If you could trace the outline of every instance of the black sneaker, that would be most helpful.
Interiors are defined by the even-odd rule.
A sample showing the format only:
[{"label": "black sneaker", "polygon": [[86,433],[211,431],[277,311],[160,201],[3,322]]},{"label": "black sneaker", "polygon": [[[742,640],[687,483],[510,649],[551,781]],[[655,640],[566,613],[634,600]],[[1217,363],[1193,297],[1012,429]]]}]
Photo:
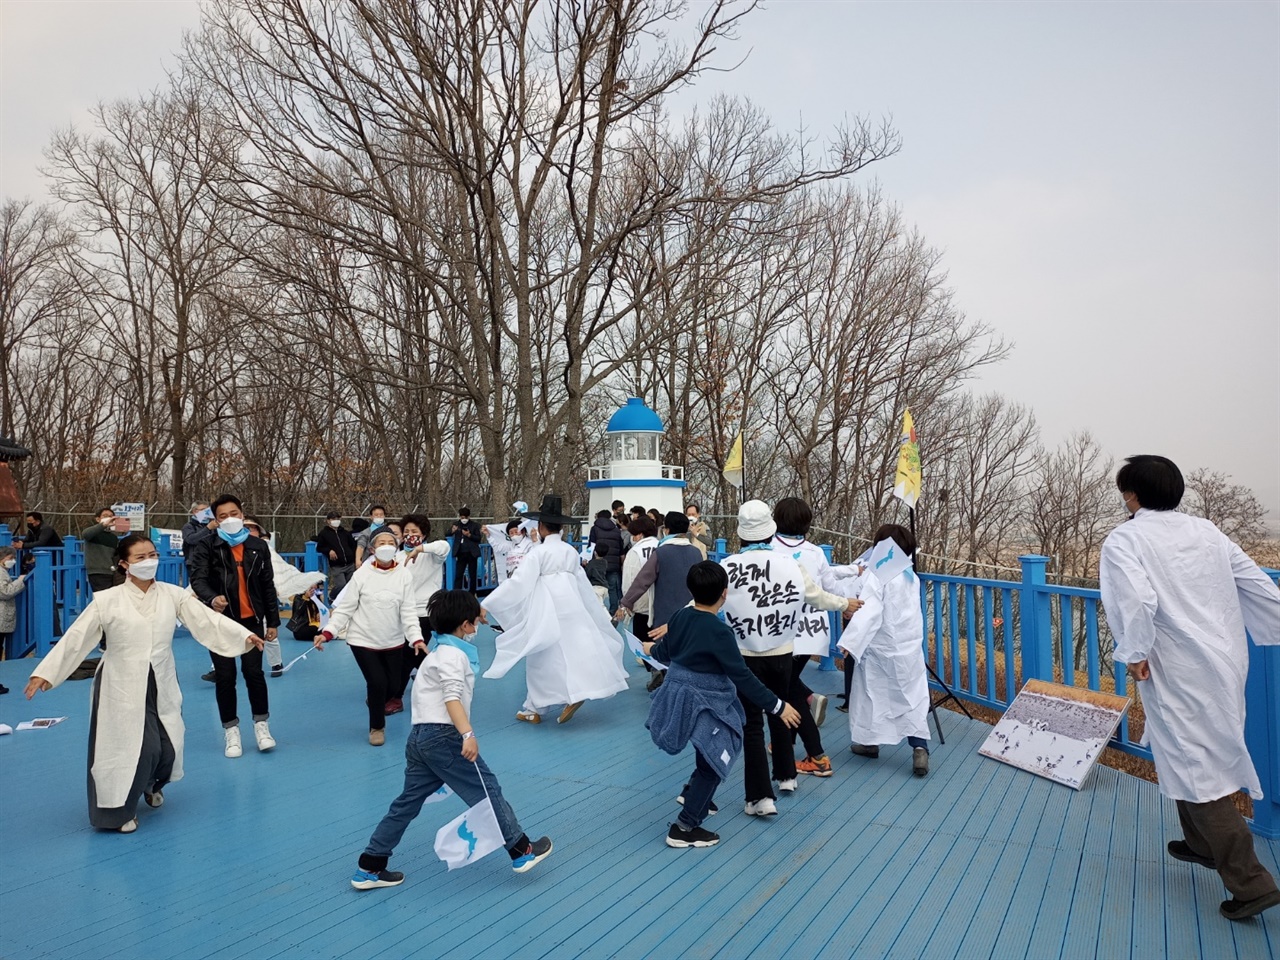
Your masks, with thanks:
[{"label": "black sneaker", "polygon": [[553,846],[552,842],[547,836],[531,842],[528,850],[512,861],[512,868],[514,872],[520,873],[527,872],[544,859],[552,852]]},{"label": "black sneaker", "polygon": [[672,823],[666,838],[666,845],[673,848],[710,847],[718,844],[720,837],[716,834],[699,827],[686,830],[679,825]]},{"label": "black sneaker", "polygon": [[278,665],[273,665],[271,668],[271,676],[275,678],[283,676],[283,663]]},{"label": "black sneaker", "polygon": [[1256,915],[1274,906],[1280,905],[1280,889],[1251,900],[1245,901],[1233,899],[1220,903],[1220,914],[1231,921],[1241,921]]},{"label": "black sneaker", "polygon": [[1205,857],[1195,853],[1183,839],[1168,842],[1167,847],[1169,855],[1178,860],[1195,864],[1216,870],[1216,862],[1210,857]]},{"label": "black sneaker", "polygon": [[351,885],[357,890],[365,890],[398,885],[403,882],[405,876],[402,872],[383,870],[374,872],[357,869],[351,880]]},{"label": "black sneaker", "polygon": [[[683,806],[685,803],[685,793],[688,787],[687,782],[682,789],[681,794],[676,798],[676,802]],[[716,815],[719,811],[718,807],[713,801],[708,805],[707,815]]]},{"label": "black sneaker", "polygon": [[200,676],[202,680],[210,682],[216,682],[216,672],[212,670]]}]

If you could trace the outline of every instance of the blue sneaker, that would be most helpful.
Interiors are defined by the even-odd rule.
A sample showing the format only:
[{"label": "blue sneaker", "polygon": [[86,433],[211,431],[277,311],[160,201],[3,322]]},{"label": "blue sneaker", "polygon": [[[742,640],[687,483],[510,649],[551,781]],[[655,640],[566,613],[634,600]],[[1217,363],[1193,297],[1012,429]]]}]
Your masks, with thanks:
[{"label": "blue sneaker", "polygon": [[513,871],[519,873],[527,872],[549,855],[553,848],[552,841],[546,837],[531,842],[528,851],[513,860],[512,865]]},{"label": "blue sneaker", "polygon": [[405,875],[401,872],[385,870],[373,872],[358,869],[351,879],[351,884],[355,889],[364,890],[398,885],[402,883]]}]

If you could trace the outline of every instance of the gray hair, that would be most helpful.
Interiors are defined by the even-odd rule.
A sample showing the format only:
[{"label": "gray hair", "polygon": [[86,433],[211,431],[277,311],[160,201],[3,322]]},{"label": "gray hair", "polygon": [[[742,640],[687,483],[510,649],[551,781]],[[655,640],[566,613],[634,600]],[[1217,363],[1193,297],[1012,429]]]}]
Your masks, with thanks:
[{"label": "gray hair", "polygon": [[14,547],[10,546],[0,546],[0,561],[12,557],[16,557],[16,551]]}]

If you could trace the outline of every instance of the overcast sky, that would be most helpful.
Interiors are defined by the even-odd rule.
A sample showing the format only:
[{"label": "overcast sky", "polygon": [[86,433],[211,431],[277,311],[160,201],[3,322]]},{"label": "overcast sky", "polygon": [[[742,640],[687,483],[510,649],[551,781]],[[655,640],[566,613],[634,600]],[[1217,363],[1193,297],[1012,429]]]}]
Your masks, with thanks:
[{"label": "overcast sky", "polygon": [[[747,56],[739,70],[703,79],[696,94],[730,91],[758,101],[782,129],[828,130],[845,115],[891,115],[904,140],[903,152],[866,172],[939,249],[962,308],[1016,344],[1012,355],[975,384],[1033,406],[1048,444],[1087,428],[1117,457],[1139,452],[1164,453],[1184,467],[1210,466],[1255,489],[1280,528],[1280,5],[1274,2],[1150,3],[853,3],[836,0],[777,0],[745,20],[737,47],[726,47],[724,62]],[[196,26],[199,6],[186,0],[72,2],[0,0],[0,194],[44,199],[40,152],[54,127],[84,120],[86,106],[161,85],[183,30]],[[929,424],[918,423],[926,453]]]}]

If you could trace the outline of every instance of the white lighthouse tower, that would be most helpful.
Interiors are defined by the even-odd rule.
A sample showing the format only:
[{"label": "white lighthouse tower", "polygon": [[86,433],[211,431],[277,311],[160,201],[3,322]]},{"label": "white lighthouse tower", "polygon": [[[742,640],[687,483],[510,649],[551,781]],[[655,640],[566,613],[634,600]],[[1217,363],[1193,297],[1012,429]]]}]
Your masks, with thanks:
[{"label": "white lighthouse tower", "polygon": [[640,505],[647,509],[654,508],[664,514],[669,511],[683,511],[685,483],[682,467],[662,463],[660,446],[664,428],[660,417],[639,398],[631,397],[610,419],[606,429],[608,465],[590,467],[588,483],[590,516],[610,508],[613,500],[623,500],[627,506]]}]

